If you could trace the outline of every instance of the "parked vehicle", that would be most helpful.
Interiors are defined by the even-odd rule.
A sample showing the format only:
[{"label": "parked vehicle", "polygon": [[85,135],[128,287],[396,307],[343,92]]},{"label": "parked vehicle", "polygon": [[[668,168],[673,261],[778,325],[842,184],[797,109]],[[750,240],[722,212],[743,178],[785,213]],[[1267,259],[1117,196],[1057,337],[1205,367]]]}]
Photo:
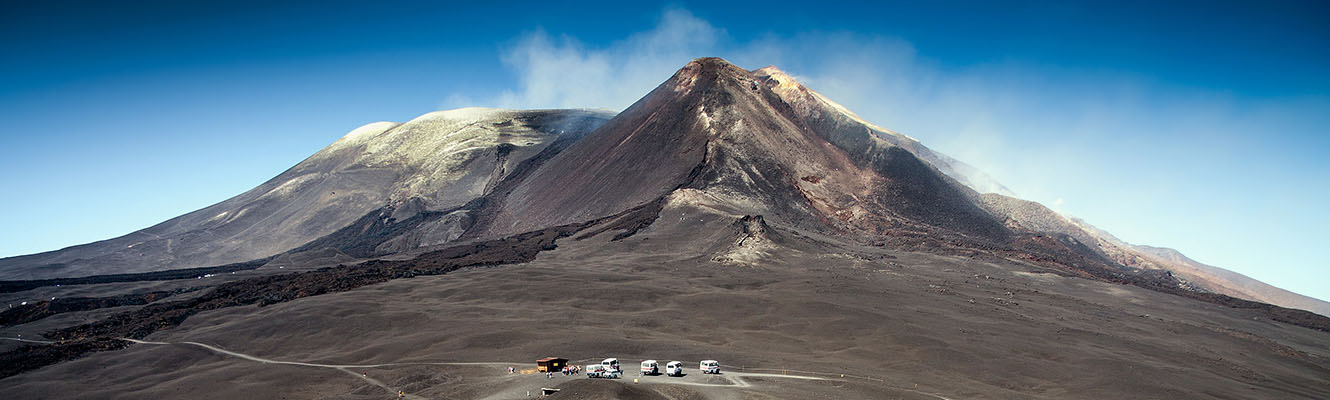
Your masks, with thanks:
[{"label": "parked vehicle", "polygon": [[588,364],[585,369],[585,373],[588,378],[600,378],[608,371],[603,365],[599,364]]},{"label": "parked vehicle", "polygon": [[705,360],[700,362],[700,368],[703,374],[720,374],[720,364],[715,360]]},{"label": "parked vehicle", "polygon": [[620,367],[619,360],[616,358],[607,358],[600,363],[605,369],[619,372],[621,373],[622,371]]},{"label": "parked vehicle", "polygon": [[683,376],[684,370],[684,366],[682,362],[678,361],[673,361],[668,363],[667,364],[665,370],[666,376]]},{"label": "parked vehicle", "polygon": [[641,363],[641,374],[645,376],[655,375],[659,374],[658,364],[656,360],[646,360]]}]

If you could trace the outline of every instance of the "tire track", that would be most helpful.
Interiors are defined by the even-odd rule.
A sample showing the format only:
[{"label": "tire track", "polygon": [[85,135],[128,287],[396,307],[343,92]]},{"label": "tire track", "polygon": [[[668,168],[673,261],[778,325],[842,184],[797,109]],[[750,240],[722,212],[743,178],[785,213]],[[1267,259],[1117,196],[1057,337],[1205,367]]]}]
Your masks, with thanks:
[{"label": "tire track", "polygon": [[[237,352],[204,343],[189,341],[175,343],[150,341],[127,338],[121,339],[132,343],[148,345],[188,345],[202,348],[215,353],[258,363],[334,369],[342,371],[383,389],[391,394],[398,394],[397,390],[378,380],[357,372],[352,369],[375,368],[403,366],[508,366],[525,364],[520,362],[410,362],[367,364],[327,364],[269,359]],[[810,375],[798,375],[731,371],[720,374],[721,378],[732,382],[732,384],[723,384],[681,381],[676,380],[648,381],[641,383],[729,388],[750,388],[756,386],[744,379],[744,377],[806,380],[811,381],[844,381],[843,379],[829,378]],[[894,389],[932,397],[941,400],[954,400],[943,396],[906,388],[892,387]],[[402,397],[412,399],[425,399],[419,396],[406,394]],[[805,373],[831,375],[817,372],[800,371]],[[29,341],[24,339],[4,338],[12,340]]]}]

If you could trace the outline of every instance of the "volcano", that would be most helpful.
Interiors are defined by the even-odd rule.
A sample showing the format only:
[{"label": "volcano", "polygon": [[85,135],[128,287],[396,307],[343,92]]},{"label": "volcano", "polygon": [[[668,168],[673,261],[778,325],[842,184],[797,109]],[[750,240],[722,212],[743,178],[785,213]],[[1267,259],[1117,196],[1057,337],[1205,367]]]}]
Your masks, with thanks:
[{"label": "volcano", "polygon": [[[4,334],[37,343],[4,343],[0,387],[29,399],[74,389],[88,397],[236,397],[254,388],[290,398],[380,398],[386,395],[458,398],[507,398],[548,387],[564,398],[1130,398],[1153,397],[1275,398],[1330,397],[1330,317],[1258,301],[1295,299],[1291,293],[1264,289],[1165,249],[1127,244],[1086,223],[1017,197],[982,173],[911,138],[872,124],[773,66],[747,71],[718,57],[693,60],[624,111],[463,109],[428,114],[407,123],[375,123],[361,127],[272,180],[235,198],[120,238],[0,261],[0,291],[14,306],[0,314]],[[612,356],[630,360],[721,360],[723,373],[619,381],[529,376],[507,366],[556,354],[584,364]],[[1324,303],[1298,298],[1298,307],[1325,313]]]}]

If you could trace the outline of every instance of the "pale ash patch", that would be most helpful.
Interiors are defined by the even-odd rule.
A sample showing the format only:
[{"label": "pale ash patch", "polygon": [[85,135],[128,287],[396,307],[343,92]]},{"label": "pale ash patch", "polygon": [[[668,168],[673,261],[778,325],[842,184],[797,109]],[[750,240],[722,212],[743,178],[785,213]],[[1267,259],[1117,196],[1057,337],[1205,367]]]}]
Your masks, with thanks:
[{"label": "pale ash patch", "polygon": [[381,134],[399,125],[398,123],[387,121],[380,121],[367,124],[354,129],[330,145],[328,149],[336,149],[349,147],[364,143]]},{"label": "pale ash patch", "polygon": [[291,179],[285,182],[261,196],[261,198],[267,198],[272,197],[283,198],[298,190],[318,177],[321,174],[306,174]]},{"label": "pale ash patch", "polygon": [[703,124],[704,128],[710,130],[712,125],[713,119],[707,112],[704,105],[699,105],[697,110],[699,117]]}]

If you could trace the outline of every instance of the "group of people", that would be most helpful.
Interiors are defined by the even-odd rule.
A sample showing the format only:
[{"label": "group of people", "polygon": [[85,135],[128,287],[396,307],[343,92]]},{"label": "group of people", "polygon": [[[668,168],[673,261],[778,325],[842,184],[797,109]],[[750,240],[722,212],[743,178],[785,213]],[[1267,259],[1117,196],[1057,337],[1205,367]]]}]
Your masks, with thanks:
[{"label": "group of people", "polygon": [[[560,371],[561,374],[566,376],[573,375],[577,374],[581,372],[581,367],[574,365],[570,365],[562,368]],[[509,374],[513,374],[518,372],[516,368],[511,366],[507,368]],[[553,372],[546,372],[547,378],[552,379],[553,377]]]},{"label": "group of people", "polygon": [[567,365],[562,370],[563,375],[573,375],[577,374],[581,372],[581,367],[576,365]]},{"label": "group of people", "polygon": [[[566,376],[573,375],[577,374],[581,372],[581,367],[574,365],[570,365],[562,368],[560,371],[561,374]],[[553,372],[547,372],[547,378],[552,380],[553,376]]]},{"label": "group of people", "polygon": [[[563,369],[559,369],[559,373],[563,373],[564,376],[573,375],[577,375],[577,373],[581,372],[581,367],[577,367],[577,365],[568,365]],[[555,373],[551,372],[545,372],[545,379],[555,379]],[[512,369],[511,367],[507,369]]]}]

